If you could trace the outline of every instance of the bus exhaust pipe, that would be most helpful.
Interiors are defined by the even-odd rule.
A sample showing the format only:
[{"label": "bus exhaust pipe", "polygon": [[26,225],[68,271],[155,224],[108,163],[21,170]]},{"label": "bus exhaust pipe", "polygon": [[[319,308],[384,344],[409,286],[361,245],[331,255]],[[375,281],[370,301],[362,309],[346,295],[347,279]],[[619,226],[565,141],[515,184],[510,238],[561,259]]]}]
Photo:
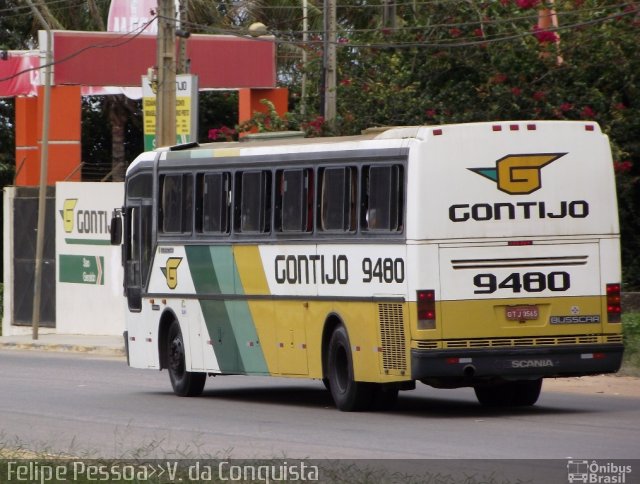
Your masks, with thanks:
[{"label": "bus exhaust pipe", "polygon": [[474,365],[473,365],[468,365],[464,367],[463,372],[464,376],[467,378],[472,378],[474,375],[475,377],[476,369]]}]

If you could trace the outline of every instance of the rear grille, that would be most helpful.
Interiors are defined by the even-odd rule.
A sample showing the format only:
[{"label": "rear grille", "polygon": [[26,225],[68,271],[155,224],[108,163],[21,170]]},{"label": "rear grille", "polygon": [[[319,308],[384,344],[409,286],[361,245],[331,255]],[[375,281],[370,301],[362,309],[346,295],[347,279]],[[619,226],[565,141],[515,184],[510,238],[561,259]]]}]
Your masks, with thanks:
[{"label": "rear grille", "polygon": [[382,347],[383,368],[386,372],[394,370],[402,372],[406,371],[407,367],[403,308],[402,304],[387,303],[378,305],[379,317],[380,339]]},{"label": "rear grille", "polygon": [[413,342],[414,347],[418,349],[449,349],[490,348],[512,347],[535,346],[576,345],[606,343],[623,343],[623,335],[614,334],[601,336],[594,335],[559,336],[555,337],[544,336],[540,337],[500,338],[473,339],[465,340],[460,339],[454,340],[425,340]]},{"label": "rear grille", "polygon": [[418,341],[415,343],[417,349],[438,349],[439,347],[439,342],[435,341]]},{"label": "rear grille", "polygon": [[[459,340],[447,340],[443,341],[443,348],[448,349],[472,348],[520,347],[525,346],[545,346],[593,344],[599,342],[599,337],[596,335],[578,335],[580,336],[536,337],[502,338]],[[607,339],[607,342],[614,342],[614,341]]]}]

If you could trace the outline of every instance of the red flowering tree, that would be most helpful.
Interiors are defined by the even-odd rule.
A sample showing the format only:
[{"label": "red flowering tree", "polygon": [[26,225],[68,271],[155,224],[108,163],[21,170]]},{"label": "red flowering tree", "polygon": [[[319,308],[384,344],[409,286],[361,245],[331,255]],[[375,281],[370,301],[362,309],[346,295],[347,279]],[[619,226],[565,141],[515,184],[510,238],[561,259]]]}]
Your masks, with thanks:
[{"label": "red flowering tree", "polygon": [[[498,2],[457,2],[437,1],[431,2],[401,2],[397,4],[395,28],[383,25],[379,9],[338,8],[342,42],[338,45],[337,134],[354,134],[373,125],[406,125],[510,119],[543,119],[596,120],[609,136],[614,146],[618,183],[626,288],[640,289],[640,188],[640,58],[637,40],[640,36],[640,4],[598,0],[556,0],[553,6],[559,14],[558,29],[549,20],[549,2],[539,0],[502,0]],[[318,123],[321,101],[322,43],[312,43],[307,48],[316,54],[307,67],[310,81],[316,83],[307,100],[307,128],[311,126],[316,134],[323,131]],[[290,84],[289,88],[296,97],[299,84]],[[539,22],[546,14],[547,22]]]}]

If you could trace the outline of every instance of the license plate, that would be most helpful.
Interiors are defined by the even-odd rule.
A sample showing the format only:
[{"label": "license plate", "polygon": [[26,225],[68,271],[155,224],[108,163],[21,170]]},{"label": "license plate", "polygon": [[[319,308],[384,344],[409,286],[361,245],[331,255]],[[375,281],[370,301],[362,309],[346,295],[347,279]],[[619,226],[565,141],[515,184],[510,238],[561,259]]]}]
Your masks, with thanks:
[{"label": "license plate", "polygon": [[539,315],[538,306],[529,305],[527,306],[516,306],[506,307],[506,316],[507,320],[523,321],[524,320],[533,320],[538,319]]}]

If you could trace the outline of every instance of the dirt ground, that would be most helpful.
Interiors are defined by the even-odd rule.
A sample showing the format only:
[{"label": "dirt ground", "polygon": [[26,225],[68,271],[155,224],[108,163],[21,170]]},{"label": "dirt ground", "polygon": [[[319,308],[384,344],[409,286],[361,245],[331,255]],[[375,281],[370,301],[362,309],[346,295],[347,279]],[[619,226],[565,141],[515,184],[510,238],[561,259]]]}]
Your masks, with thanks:
[{"label": "dirt ground", "polygon": [[598,375],[596,376],[551,379],[549,378],[545,379],[543,385],[543,392],[549,392],[547,391],[569,393],[592,394],[605,394],[615,396],[635,397],[640,398],[640,378],[627,376],[605,375]]}]

